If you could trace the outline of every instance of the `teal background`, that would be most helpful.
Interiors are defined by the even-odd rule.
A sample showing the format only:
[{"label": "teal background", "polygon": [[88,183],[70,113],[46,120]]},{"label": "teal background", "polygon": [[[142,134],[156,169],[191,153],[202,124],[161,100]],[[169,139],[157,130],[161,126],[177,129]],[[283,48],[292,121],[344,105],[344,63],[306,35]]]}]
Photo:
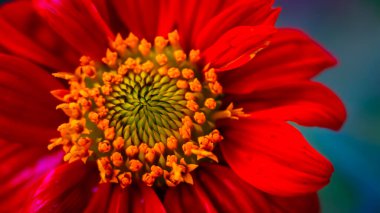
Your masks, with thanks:
[{"label": "teal background", "polygon": [[322,74],[317,80],[324,83],[334,90],[345,102],[348,112],[348,119],[342,130],[338,133],[327,130],[319,129],[301,128],[312,144],[333,162],[335,170],[331,183],[319,193],[321,198],[322,212],[366,212],[380,212],[380,51],[380,1],[368,0],[294,0],[290,1],[284,0],[277,0],[275,4],[283,9],[276,26],[301,28],[322,44],[338,58],[339,62],[338,66]]}]

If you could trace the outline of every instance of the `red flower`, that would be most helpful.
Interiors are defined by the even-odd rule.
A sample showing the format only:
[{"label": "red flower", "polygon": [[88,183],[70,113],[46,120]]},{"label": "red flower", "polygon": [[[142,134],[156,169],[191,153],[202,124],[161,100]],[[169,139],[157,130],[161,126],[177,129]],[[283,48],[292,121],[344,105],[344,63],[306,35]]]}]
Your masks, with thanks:
[{"label": "red flower", "polygon": [[[254,0],[227,1],[223,0],[204,1],[144,0],[136,1],[120,0],[16,1],[2,6],[0,12],[0,101],[0,153],[1,165],[0,212],[20,210],[31,212],[59,211],[114,212],[136,211],[159,212],[233,212],[237,211],[252,212],[295,212],[318,211],[319,207],[316,192],[328,183],[334,169],[329,161],[313,149],[289,121],[305,126],[323,127],[335,130],[340,129],[346,117],[345,108],[337,96],[322,84],[309,80],[325,69],[337,63],[332,56],[302,32],[291,29],[277,29],[273,26],[280,10],[272,8],[272,1]],[[68,81],[69,85],[53,77],[51,73]],[[64,103],[57,102],[50,93],[51,89],[53,95]],[[64,152],[54,148],[62,145]],[[55,110],[56,105],[66,113]]]}]

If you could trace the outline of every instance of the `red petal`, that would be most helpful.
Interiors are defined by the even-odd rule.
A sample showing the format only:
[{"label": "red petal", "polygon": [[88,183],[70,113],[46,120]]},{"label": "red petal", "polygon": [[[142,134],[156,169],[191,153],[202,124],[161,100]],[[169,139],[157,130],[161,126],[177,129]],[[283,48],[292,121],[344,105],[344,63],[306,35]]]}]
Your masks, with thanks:
[{"label": "red petal", "polygon": [[185,212],[183,213],[199,212],[203,212],[212,213],[217,212],[211,201],[209,197],[198,185],[200,183],[194,183],[194,185],[184,184],[179,185],[174,188],[170,188],[167,192],[165,196],[164,204],[166,209],[168,213]]},{"label": "red petal", "polygon": [[135,213],[140,212],[165,212],[165,210],[161,203],[159,199],[152,188],[146,186],[141,184],[136,184],[129,187],[123,190],[119,185],[115,184],[100,184],[97,188],[87,207],[85,212],[111,212],[109,213],[118,212],[131,212]]},{"label": "red petal", "polygon": [[105,51],[108,46],[109,39],[114,39],[114,36],[98,12],[96,8],[90,0],[79,1],[63,0],[59,1],[49,0],[34,0],[34,3],[39,13],[47,20],[51,27],[69,43],[84,55],[88,55],[97,58],[101,58],[104,54]]},{"label": "red petal", "polygon": [[76,64],[79,57],[77,52],[65,42],[45,23],[43,21],[34,10],[30,1],[16,1],[2,6],[0,10],[0,30],[7,33],[0,33],[0,45],[14,54],[31,60],[37,63],[56,69],[70,69]]},{"label": "red petal", "polygon": [[[239,1],[226,3],[225,7],[212,17],[205,16],[210,20],[197,18],[195,19],[203,22],[201,23],[195,23],[194,29],[192,34],[194,39],[193,41],[198,49],[205,49],[209,46],[222,35],[237,26],[252,26],[266,24],[273,26],[278,16],[279,10],[272,10],[271,8],[274,1],[267,1],[259,0],[253,1],[250,0],[246,1]],[[207,4],[201,1],[200,5],[203,7],[207,7],[211,14],[218,4]],[[203,11],[207,14],[209,11]]]},{"label": "red petal", "polygon": [[270,45],[259,53],[256,57],[244,66],[236,70],[229,72],[220,73],[220,80],[224,87],[224,91],[228,93],[240,94],[252,92],[252,91],[265,88],[269,86],[281,84],[285,82],[304,79],[310,79],[325,69],[336,64],[336,59],[307,35],[297,30],[287,29],[280,29],[270,40]]},{"label": "red petal", "polygon": [[61,162],[62,156],[60,153],[50,153],[44,148],[26,147],[7,141],[0,140],[0,145],[1,149],[0,158],[1,162],[0,167],[2,174],[0,178],[1,185],[0,190],[0,212],[7,212],[11,209],[15,211],[19,210],[25,205],[26,199],[19,199],[22,197],[26,198],[32,196],[34,191],[38,186],[42,177],[48,172],[56,167]]},{"label": "red petal", "polygon": [[44,212],[48,211],[75,212],[81,212],[85,207],[92,193],[92,189],[97,183],[98,179],[96,175],[96,167],[85,165],[81,161],[77,161],[70,164],[63,164],[52,171],[46,176],[37,189],[25,209],[29,212]]},{"label": "red petal", "polygon": [[211,66],[216,68],[220,71],[222,71],[236,68],[243,65],[252,59],[255,53],[266,46],[266,43],[271,35],[275,32],[275,28],[269,26],[264,25],[260,26],[247,27],[249,26],[236,27],[222,35],[214,44],[203,52],[203,56],[206,63],[211,63]]},{"label": "red petal", "polygon": [[270,198],[270,202],[272,206],[273,210],[273,212],[280,213],[286,212],[297,213],[306,213],[304,212],[313,213],[319,213],[320,211],[319,199],[317,194],[315,193],[311,193],[313,194],[309,194],[295,197],[277,197],[271,196]]},{"label": "red petal", "polygon": [[142,213],[147,212],[153,212],[162,213],[166,212],[161,202],[153,189],[145,185],[141,184],[139,184],[139,185],[131,187],[130,196],[131,197],[130,204],[130,211],[135,213],[140,212]]},{"label": "red petal", "polygon": [[317,196],[315,194],[296,197],[291,197],[283,198],[269,195],[255,188],[241,179],[229,168],[214,164],[203,164],[193,175],[194,181],[194,185],[182,184],[174,188],[169,189],[165,198],[165,205],[168,212],[309,212],[307,210],[314,212],[318,210],[319,205]]},{"label": "red petal", "polygon": [[96,190],[93,194],[84,212],[87,213],[101,213],[106,212],[109,200],[110,198],[111,200],[111,184],[100,184],[96,187],[95,191]]},{"label": "red petal", "polygon": [[243,107],[246,112],[251,112],[253,117],[262,119],[271,120],[293,121],[301,125],[308,126],[315,126],[339,130],[345,121],[347,116],[344,105],[340,99],[329,89],[320,83],[307,81],[303,81],[299,82],[289,82],[278,86],[274,84],[272,87],[265,90],[253,92],[251,94],[239,96],[240,95],[230,95],[226,98],[237,103],[239,107]]},{"label": "red petal", "polygon": [[159,16],[160,6],[164,6],[169,7],[170,4],[163,4],[162,2],[154,0],[142,0],[138,1],[130,0],[117,0],[112,2],[115,8],[116,12],[119,16],[128,29],[138,37],[148,39],[149,41],[153,41],[155,36],[157,36],[157,29],[159,22]]},{"label": "red petal", "polygon": [[3,138],[15,143],[32,144],[35,146],[39,144],[45,146],[51,138],[57,135],[56,127],[65,120],[62,112],[55,110],[55,107],[59,102],[48,92],[53,89],[58,89],[63,86],[49,74],[37,66],[18,58],[0,54],[0,93],[2,94],[0,97],[0,125],[1,123],[0,133]]},{"label": "red petal", "polygon": [[287,196],[294,196],[307,193],[315,192],[327,184],[333,171],[333,168],[330,162],[310,146],[300,133],[293,127],[285,123],[279,123],[260,121],[249,119],[242,119],[237,121],[227,121],[223,123],[223,133],[225,140],[221,145],[221,149],[224,157],[232,169],[243,179],[257,188],[274,195]]},{"label": "red petal", "polygon": [[199,170],[195,183],[199,185],[198,187],[205,191],[209,196],[218,212],[267,212],[271,210],[271,205],[268,201],[266,195],[243,181],[231,170],[225,167],[213,164],[207,164],[202,166]]}]

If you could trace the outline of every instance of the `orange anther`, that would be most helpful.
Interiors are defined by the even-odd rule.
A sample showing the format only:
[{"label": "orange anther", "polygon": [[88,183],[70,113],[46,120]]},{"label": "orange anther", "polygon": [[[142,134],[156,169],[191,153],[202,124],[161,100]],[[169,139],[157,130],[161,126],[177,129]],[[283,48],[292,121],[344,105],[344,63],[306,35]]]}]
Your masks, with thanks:
[{"label": "orange anther", "polygon": [[88,99],[81,97],[83,98],[79,98],[78,101],[78,105],[79,103],[84,111],[88,111],[91,107],[92,104],[91,101],[88,100]]},{"label": "orange anther", "polygon": [[198,111],[199,107],[197,103],[195,101],[191,100],[190,100],[188,101],[187,102],[186,107],[191,110],[195,112],[196,111]]},{"label": "orange anther", "polygon": [[160,66],[165,65],[168,61],[168,59],[166,55],[164,54],[157,54],[155,58],[157,62]]},{"label": "orange anther", "polygon": [[131,145],[127,147],[125,151],[126,155],[131,158],[135,157],[138,153],[139,151],[138,147],[134,145]]},{"label": "orange anther", "polygon": [[194,120],[199,124],[203,124],[206,120],[205,114],[202,112],[195,112],[194,116]]},{"label": "orange anther", "polygon": [[149,72],[154,68],[154,65],[152,61],[148,60],[146,62],[141,65],[141,67],[142,71]]},{"label": "orange anther", "polygon": [[200,149],[203,149],[208,151],[212,151],[214,147],[212,140],[209,136],[200,136],[202,137],[198,137],[198,141]]},{"label": "orange anther", "polygon": [[155,180],[155,176],[154,178],[150,173],[146,173],[142,176],[142,180],[146,185],[150,187],[154,184]]},{"label": "orange anther", "polygon": [[151,170],[151,175],[156,178],[162,175],[163,175],[163,169],[161,167],[154,165],[152,165]]},{"label": "orange anther", "polygon": [[151,42],[150,44],[147,40],[143,39],[142,39],[138,47],[139,50],[143,56],[147,56],[150,52],[151,46]]},{"label": "orange anther", "polygon": [[77,142],[78,144],[78,145],[89,148],[90,144],[91,146],[92,140],[93,139],[86,137],[84,138],[79,138]]},{"label": "orange anther", "polygon": [[221,94],[223,90],[223,89],[219,82],[217,81],[213,82],[215,83],[209,83],[208,85],[212,93],[216,94],[217,95]]},{"label": "orange anther", "polygon": [[90,121],[96,124],[99,122],[99,115],[95,112],[90,112],[88,115]]},{"label": "orange anther", "polygon": [[108,72],[104,72],[102,75],[102,79],[104,84],[110,84],[112,82],[113,76],[112,74]]},{"label": "orange anther", "polygon": [[182,138],[186,141],[190,139],[191,137],[191,128],[187,125],[183,125],[183,126],[179,128],[179,132]]},{"label": "orange anther", "polygon": [[189,57],[190,58],[190,62],[195,63],[199,61],[200,59],[200,50],[193,50],[193,48],[190,52]]},{"label": "orange anther", "polygon": [[168,34],[168,38],[170,43],[173,47],[179,47],[179,35],[177,30],[174,31]]},{"label": "orange anther", "polygon": [[104,131],[104,135],[107,140],[113,140],[115,136],[115,131],[114,127],[109,127],[111,128],[106,128]]},{"label": "orange anther", "polygon": [[157,36],[155,39],[155,50],[159,53],[161,53],[166,46],[168,42],[169,41],[164,38],[165,37],[160,36]]},{"label": "orange anther", "polygon": [[110,151],[111,149],[110,143],[107,141],[103,141],[98,143],[98,148],[99,152],[105,153]]},{"label": "orange anther", "polygon": [[81,69],[83,73],[87,76],[91,78],[95,78],[96,76],[96,68],[94,66],[88,65],[84,65],[86,66],[81,66]]},{"label": "orange anther", "polygon": [[112,45],[112,46],[118,53],[122,54],[126,51],[127,45],[127,44],[124,40],[120,34],[119,32],[116,36],[115,41],[113,41],[111,45]]},{"label": "orange anther", "polygon": [[79,60],[81,65],[84,66],[84,65],[88,65],[92,62],[93,62],[89,56],[81,56]]},{"label": "orange anther", "polygon": [[216,101],[212,98],[207,98],[204,104],[207,108],[211,109],[215,109],[216,107]]},{"label": "orange anther", "polygon": [[171,78],[176,78],[180,77],[181,74],[178,68],[172,67],[173,68],[169,68],[168,72],[168,76]]},{"label": "orange anther", "polygon": [[102,58],[102,61],[106,64],[111,67],[114,67],[116,65],[117,57],[117,53],[112,51],[111,50],[107,48],[106,55],[106,57]]},{"label": "orange anther", "polygon": [[178,162],[178,158],[174,155],[168,155],[167,158],[166,162],[166,166],[172,167],[172,166]]},{"label": "orange anther", "polygon": [[109,120],[107,119],[102,119],[104,120],[100,120],[98,124],[97,123],[97,127],[101,130],[104,130],[109,127]]},{"label": "orange anther", "polygon": [[124,63],[125,67],[128,69],[135,69],[138,64],[136,60],[132,58],[127,58],[127,59]]},{"label": "orange anther", "polygon": [[106,100],[105,99],[103,96],[99,96],[95,98],[94,99],[96,106],[100,107],[103,106]]},{"label": "orange anther", "polygon": [[188,82],[185,80],[178,80],[176,84],[176,86],[180,89],[184,89],[188,88]]},{"label": "orange anther", "polygon": [[177,63],[180,63],[186,60],[186,55],[183,50],[178,50],[174,51],[174,57]]},{"label": "orange anther", "polygon": [[188,100],[195,100],[196,99],[193,93],[189,92],[186,92],[185,95],[185,99]]},{"label": "orange anther", "polygon": [[184,68],[183,70],[182,68],[182,76],[186,79],[190,79],[194,78],[194,72],[193,70],[188,68]]},{"label": "orange anther", "polygon": [[136,172],[140,170],[142,168],[143,164],[138,160],[133,159],[129,161],[129,168],[132,172]]},{"label": "orange anther", "polygon": [[123,80],[123,76],[119,74],[117,74],[113,76],[112,83],[116,84],[120,84]]},{"label": "orange anther", "polygon": [[167,142],[166,144],[168,148],[168,149],[173,150],[175,150],[176,149],[178,145],[178,140],[173,136],[171,136],[167,138]]},{"label": "orange anther", "polygon": [[216,143],[221,141],[225,138],[220,134],[219,130],[215,129],[209,134],[209,136],[213,143]]},{"label": "orange anther", "polygon": [[117,69],[118,74],[123,76],[124,75],[128,72],[128,68],[127,65],[123,64],[119,66],[118,71]]},{"label": "orange anther", "polygon": [[185,155],[187,156],[191,156],[192,154],[192,150],[198,148],[193,142],[188,142],[184,144],[183,144],[182,148],[183,150]]},{"label": "orange anther", "polygon": [[217,73],[216,75],[215,70],[216,69],[212,68],[211,69],[205,72],[204,77],[205,75],[205,80],[209,82],[213,82],[217,81]]},{"label": "orange anther", "polygon": [[182,124],[187,126],[191,128],[193,127],[193,123],[191,118],[188,116],[186,116],[181,119],[182,120]]},{"label": "orange anther", "polygon": [[165,67],[161,67],[158,69],[158,73],[161,75],[166,75],[168,72],[167,67],[163,66]]},{"label": "orange anther", "polygon": [[102,118],[106,116],[108,111],[108,109],[104,106],[100,106],[102,107],[98,107],[97,112],[100,118]]},{"label": "orange anther", "polygon": [[189,83],[190,87],[190,90],[194,92],[201,92],[202,90],[202,86],[200,82],[196,77],[192,82]]},{"label": "orange anther", "polygon": [[112,153],[111,157],[110,157],[112,162],[114,166],[118,167],[122,166],[124,162],[123,157],[121,154],[122,153],[117,152],[113,152],[115,153]]},{"label": "orange anther", "polygon": [[127,45],[131,48],[133,49],[137,47],[139,40],[133,33],[129,33],[129,34],[125,41],[126,41]]},{"label": "orange anther", "polygon": [[132,183],[132,176],[131,172],[125,172],[119,175],[118,176],[119,182],[121,187],[124,188],[128,186]]},{"label": "orange anther", "polygon": [[95,87],[95,88],[90,89],[89,92],[90,97],[95,98],[93,97],[97,97],[100,93],[99,89]]},{"label": "orange anther", "polygon": [[154,150],[157,152],[155,153],[163,154],[165,150],[165,145],[161,142],[156,142],[154,145]]},{"label": "orange anther", "polygon": [[143,153],[147,152],[145,151],[150,147],[145,143],[141,143],[139,146],[139,151]]},{"label": "orange anther", "polygon": [[117,150],[119,150],[123,148],[125,143],[124,139],[123,138],[119,136],[119,137],[116,138],[113,142],[113,147]]},{"label": "orange anther", "polygon": [[111,85],[107,84],[105,86],[104,84],[101,88],[103,94],[106,95],[110,95],[111,91],[112,93],[112,89]]},{"label": "orange anther", "polygon": [[145,160],[150,163],[153,163],[155,159],[156,154],[154,149],[152,148],[147,148],[145,152]]}]

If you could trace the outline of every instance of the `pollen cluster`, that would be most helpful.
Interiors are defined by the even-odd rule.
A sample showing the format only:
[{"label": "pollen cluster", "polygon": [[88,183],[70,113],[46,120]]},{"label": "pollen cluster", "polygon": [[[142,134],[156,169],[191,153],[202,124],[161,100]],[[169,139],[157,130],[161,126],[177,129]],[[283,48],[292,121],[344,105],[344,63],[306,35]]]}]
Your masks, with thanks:
[{"label": "pollen cluster", "polygon": [[156,37],[153,45],[145,39],[140,40],[131,33],[124,39],[120,34],[110,44],[102,61],[96,61],[86,56],[81,57],[79,66],[74,73],[59,72],[52,75],[68,80],[69,90],[55,90],[51,93],[64,103],[57,106],[69,117],[69,121],[59,126],[60,137],[52,139],[48,147],[52,149],[60,144],[65,152],[64,160],[70,163],[79,160],[85,161],[92,160],[97,162],[100,175],[100,182],[114,182],[125,188],[134,181],[141,181],[150,186],[167,186],[172,187],[184,182],[193,184],[191,173],[201,161],[211,161],[218,162],[218,157],[213,153],[214,148],[223,138],[215,125],[215,120],[222,118],[238,118],[246,115],[239,109],[234,109],[232,104],[224,110],[219,110],[221,105],[222,87],[218,81],[216,71],[208,66],[198,70],[196,65],[200,58],[200,50],[192,50],[187,54],[180,48],[178,32],[168,33],[168,38]]}]

